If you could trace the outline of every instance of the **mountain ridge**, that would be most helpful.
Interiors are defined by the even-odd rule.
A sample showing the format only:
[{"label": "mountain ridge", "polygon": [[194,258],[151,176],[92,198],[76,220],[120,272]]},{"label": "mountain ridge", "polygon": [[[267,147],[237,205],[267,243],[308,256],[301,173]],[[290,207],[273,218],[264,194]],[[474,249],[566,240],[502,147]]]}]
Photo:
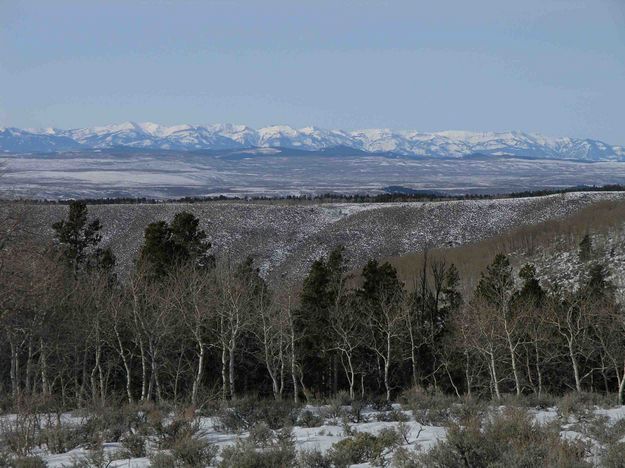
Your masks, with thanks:
[{"label": "mountain ridge", "polygon": [[413,130],[369,129],[349,131],[334,129],[325,129],[313,126],[297,128],[286,125],[276,125],[255,129],[249,126],[228,124],[196,125],[186,124],[167,126],[149,122],[138,123],[129,121],[118,124],[64,130],[55,128],[38,129],[0,128],[0,151],[17,153],[32,152],[57,152],[120,147],[186,151],[206,149],[283,148],[297,149],[307,151],[325,151],[335,148],[342,148],[360,151],[364,153],[385,153],[418,157],[462,157],[477,153],[492,156],[517,156],[535,159],[570,159],[592,161],[625,161],[625,146],[611,145],[597,139],[562,137],[547,137],[539,134],[516,131],[502,132],[479,132],[459,131],[421,132]]}]

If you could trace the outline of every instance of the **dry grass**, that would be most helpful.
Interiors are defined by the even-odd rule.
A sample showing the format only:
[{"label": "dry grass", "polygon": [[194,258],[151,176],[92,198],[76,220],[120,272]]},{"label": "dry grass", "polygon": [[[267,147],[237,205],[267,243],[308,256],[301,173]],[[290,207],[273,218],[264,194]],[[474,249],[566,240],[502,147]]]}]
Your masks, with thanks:
[{"label": "dry grass", "polygon": [[[483,271],[497,253],[520,253],[527,256],[544,249],[556,249],[568,250],[575,249],[585,234],[603,234],[616,230],[620,230],[625,222],[625,201],[600,201],[582,209],[573,215],[565,218],[551,220],[533,225],[524,226],[502,234],[473,243],[451,248],[437,248],[428,252],[428,262],[444,260],[448,264],[454,263],[458,269],[465,288],[472,289],[479,278],[479,273]],[[386,258],[382,261],[388,261],[397,268],[400,277],[410,289],[423,268],[424,252]],[[520,259],[512,257],[513,264]]]}]

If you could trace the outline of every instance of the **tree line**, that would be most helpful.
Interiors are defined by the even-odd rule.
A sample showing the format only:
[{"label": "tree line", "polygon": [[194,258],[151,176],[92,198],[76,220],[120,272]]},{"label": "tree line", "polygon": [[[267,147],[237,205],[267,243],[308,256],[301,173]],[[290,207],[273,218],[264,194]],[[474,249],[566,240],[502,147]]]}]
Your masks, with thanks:
[{"label": "tree line", "polygon": [[[309,202],[318,203],[378,203],[411,202],[459,201],[468,200],[487,200],[507,198],[519,198],[540,197],[560,194],[586,192],[620,192],[625,191],[625,185],[617,184],[606,184],[601,186],[593,185],[585,185],[568,187],[561,189],[538,189],[507,193],[463,193],[457,194],[427,190],[413,189],[401,186],[390,186],[382,189],[384,193],[344,193],[334,192],[293,195],[238,195],[234,193],[230,195],[200,196],[188,196],[176,198],[118,197],[82,198],[81,201],[89,205],[145,204],[192,203],[222,202],[229,201],[247,201],[268,202],[279,201],[301,203]],[[55,205],[71,205],[75,201],[70,199],[37,199],[19,198],[19,202],[32,204]]]},{"label": "tree line", "polygon": [[68,407],[105,404],[115,401],[168,401],[199,406],[214,398],[227,400],[251,393],[265,397],[311,401],[346,390],[352,398],[381,398],[390,400],[406,388],[417,387],[434,392],[499,399],[508,394],[519,395],[593,391],[617,394],[622,404],[625,398],[625,319],[605,266],[595,261],[590,235],[581,240],[578,256],[586,267],[576,289],[542,286],[534,265],[526,264],[516,274],[507,256],[499,253],[477,281],[474,290],[465,293],[457,268],[442,258],[427,258],[418,274],[405,283],[391,264],[370,260],[358,275],[350,274],[348,264],[349,249],[341,246],[313,262],[299,290],[266,283],[251,257],[237,263],[213,255],[208,237],[192,214],[180,211],[172,220],[150,223],[145,230],[143,243],[130,276],[119,279],[115,272],[115,256],[102,246],[101,222],[90,217],[84,201],[71,203],[66,218],[53,224],[54,238],[45,246],[19,242],[0,242],[0,304],[2,380],[0,389],[7,405],[33,398],[53,399]]}]

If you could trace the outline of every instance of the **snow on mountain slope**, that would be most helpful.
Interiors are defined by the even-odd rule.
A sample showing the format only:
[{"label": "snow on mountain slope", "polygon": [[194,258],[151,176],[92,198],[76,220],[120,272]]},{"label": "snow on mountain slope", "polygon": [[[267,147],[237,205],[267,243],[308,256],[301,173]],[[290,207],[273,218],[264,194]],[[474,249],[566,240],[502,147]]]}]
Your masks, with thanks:
[{"label": "snow on mountain slope", "polygon": [[0,151],[26,152],[31,151],[62,151],[80,148],[107,148],[119,146],[135,148],[185,150],[213,149],[217,150],[253,147],[281,147],[313,151],[338,147],[352,148],[373,153],[392,153],[405,156],[426,157],[461,157],[477,153],[494,156],[505,155],[541,159],[577,159],[591,161],[614,161],[625,160],[625,147],[613,146],[597,140],[562,137],[554,138],[520,132],[485,132],[447,131],[428,133],[413,131],[398,131],[387,129],[370,129],[353,131],[331,130],[314,127],[295,128],[283,125],[270,126],[256,130],[247,126],[226,124],[165,126],[149,122],[143,123],[125,122],[107,126],[66,130],[51,129],[35,130],[0,129]]},{"label": "snow on mountain slope", "polygon": [[41,133],[13,128],[0,128],[0,152],[26,153],[31,152],[67,151],[79,149],[83,146],[71,138],[61,135],[57,135],[54,130],[48,129]]}]

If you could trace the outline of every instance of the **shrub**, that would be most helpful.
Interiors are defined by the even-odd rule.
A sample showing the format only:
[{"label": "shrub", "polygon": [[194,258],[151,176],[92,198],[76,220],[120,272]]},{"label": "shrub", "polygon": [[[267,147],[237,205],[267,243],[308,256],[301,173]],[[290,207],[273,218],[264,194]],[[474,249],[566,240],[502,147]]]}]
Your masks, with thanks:
[{"label": "shrub", "polygon": [[[396,431],[402,442],[403,443],[410,443],[409,441],[409,437],[411,433],[411,427],[403,421],[401,421],[397,426]],[[420,435],[420,430],[419,433]]]},{"label": "shrub", "polygon": [[578,431],[590,438],[597,441],[602,445],[607,446],[611,446],[625,440],[625,419],[620,419],[613,423],[609,419],[607,416],[597,415],[593,415],[593,417],[589,419],[573,425],[570,429]]},{"label": "shrub", "polygon": [[365,402],[358,400],[354,400],[351,404],[348,414],[350,419],[353,423],[357,423],[366,422],[367,418],[364,416],[363,412],[366,408]]},{"label": "shrub", "polygon": [[144,457],[146,455],[145,444],[145,437],[139,434],[135,433],[128,433],[122,440],[122,445],[131,457],[136,458]]},{"label": "shrub", "polygon": [[587,418],[592,409],[597,403],[596,397],[592,394],[584,393],[572,392],[563,396],[557,403],[557,409],[559,416],[567,420],[571,417],[574,416],[578,418]]},{"label": "shrub", "polygon": [[41,432],[41,443],[45,444],[48,449],[51,453],[64,453],[89,441],[88,434],[82,426],[71,425],[62,423],[59,414],[54,419],[51,414]]},{"label": "shrub", "polygon": [[225,468],[237,467],[238,468],[264,468],[287,467],[292,466],[295,456],[295,451],[282,448],[272,448],[260,451],[256,450],[254,447],[243,442],[239,442],[233,446],[227,447],[223,449],[222,454],[223,459],[219,466]]},{"label": "shrub", "polygon": [[196,418],[189,419],[183,416],[180,416],[175,418],[168,424],[157,427],[157,435],[159,439],[159,444],[160,448],[171,449],[179,440],[202,436],[199,420],[195,419]]},{"label": "shrub", "polygon": [[609,444],[601,458],[601,466],[607,468],[625,468],[625,442],[616,442],[618,443]]},{"label": "shrub", "polygon": [[290,401],[259,400],[252,398],[244,398],[238,400],[230,401],[230,408],[224,408],[217,414],[218,422],[217,429],[225,431],[238,433],[249,429],[257,423],[262,422],[266,423],[271,429],[278,429],[287,426],[291,426],[295,424],[299,415],[299,407]]},{"label": "shrub", "polygon": [[328,457],[336,467],[346,467],[354,464],[367,463],[381,463],[384,457],[393,448],[401,444],[399,433],[391,429],[385,429],[377,436],[366,432],[357,433],[353,436],[342,440],[334,444],[328,453]]},{"label": "shrub", "polygon": [[341,400],[337,399],[332,399],[327,406],[322,409],[325,414],[325,416],[331,419],[339,419],[346,415],[347,411],[345,407],[342,404]]},{"label": "shrub", "polygon": [[398,468],[417,468],[423,466],[419,459],[420,456],[419,452],[410,450],[404,447],[398,447],[393,456],[392,462],[392,466]]},{"label": "shrub", "polygon": [[222,461],[219,466],[225,468],[235,467],[240,468],[262,468],[285,467],[293,466],[295,459],[295,446],[289,429],[285,429],[274,434],[274,437],[269,444],[259,450],[251,439],[238,439],[234,446],[224,448],[221,455]]},{"label": "shrub", "polygon": [[0,466],[10,466],[12,459],[11,455],[9,453],[2,451],[0,451]]},{"label": "shrub", "polygon": [[319,427],[323,425],[324,419],[321,415],[316,414],[309,410],[305,410],[301,412],[297,424],[303,427],[309,427],[307,428],[315,427]]},{"label": "shrub", "polygon": [[352,403],[352,399],[347,391],[343,390],[341,390],[336,393],[336,395],[332,398],[331,402],[335,404],[337,404],[341,406],[348,406]]},{"label": "shrub", "polygon": [[450,406],[449,411],[449,415],[451,420],[458,422],[462,424],[466,421],[470,421],[476,418],[481,420],[488,412],[489,408],[487,402],[474,398],[464,398],[460,403]]},{"label": "shrub", "polygon": [[393,410],[392,404],[389,401],[381,399],[374,399],[369,402],[374,411],[384,411],[384,412]]},{"label": "shrub", "polygon": [[150,468],[170,468],[175,467],[176,463],[176,459],[172,454],[165,452],[156,452],[149,457],[150,461]]},{"label": "shrub", "polygon": [[527,395],[523,395],[519,396],[510,394],[504,396],[498,403],[507,406],[543,409],[556,406],[557,399],[552,395],[543,392],[539,395],[536,393],[531,393]]},{"label": "shrub", "polygon": [[318,450],[303,450],[298,453],[296,464],[295,464],[297,468],[332,468],[332,462],[328,457]]},{"label": "shrub", "polygon": [[266,447],[270,446],[274,438],[274,433],[269,427],[266,423],[261,422],[256,424],[250,429],[248,439],[256,447]]},{"label": "shrub", "polygon": [[211,465],[217,455],[218,447],[204,440],[192,437],[184,437],[176,440],[171,449],[173,457],[176,461],[176,466],[191,467],[198,467]]},{"label": "shrub", "polygon": [[[210,465],[218,453],[218,447],[202,439],[204,434],[201,429],[199,420],[193,417],[191,413],[187,413],[176,416],[169,424],[160,425],[157,429],[157,435],[159,439],[159,448],[170,450],[170,454],[159,452],[160,454],[157,458],[155,463],[166,465],[166,461],[171,459],[175,460],[175,466],[189,467]],[[135,441],[139,446],[139,440]]]},{"label": "shrub", "polygon": [[440,425],[446,423],[450,419],[457,402],[455,398],[439,393],[429,393],[420,387],[416,386],[409,389],[402,393],[400,400],[405,406],[411,410],[416,421],[425,425]]},{"label": "shrub", "polygon": [[264,400],[257,404],[254,413],[255,418],[256,420],[251,423],[262,422],[267,424],[271,429],[276,430],[286,427],[290,427],[294,425],[299,417],[300,407],[291,401],[284,401]]},{"label": "shrub", "polygon": [[72,468],[105,468],[110,466],[112,460],[117,459],[116,454],[108,455],[104,452],[102,444],[85,455],[72,457]]},{"label": "shrub", "polygon": [[31,450],[40,442],[38,438],[41,426],[40,421],[38,416],[34,414],[22,413],[17,413],[14,418],[8,418],[0,420],[0,439],[1,445],[16,455],[25,457],[30,454]]},{"label": "shrub", "polygon": [[393,410],[385,412],[381,412],[376,415],[377,421],[384,422],[406,422],[410,419],[403,411],[393,409]]},{"label": "shrub", "polygon": [[526,412],[516,409],[508,409],[502,413],[482,421],[478,418],[474,418],[462,426],[452,423],[448,431],[446,440],[440,442],[429,452],[418,457],[418,462],[427,467],[494,466],[518,467],[541,466],[555,466],[580,467],[591,466],[583,460],[587,449],[578,442],[572,442],[561,439],[559,431],[535,424]]},{"label": "shrub", "polygon": [[101,407],[94,413],[89,416],[83,430],[85,435],[93,446],[95,446],[103,441],[112,442],[119,442],[123,435],[133,430],[143,430],[146,424],[146,418],[145,413],[139,411],[138,407],[134,405],[114,406]]},{"label": "shrub", "polygon": [[14,460],[12,466],[15,468],[45,468],[46,464],[42,458],[38,456],[25,456],[23,457],[19,457]]}]

